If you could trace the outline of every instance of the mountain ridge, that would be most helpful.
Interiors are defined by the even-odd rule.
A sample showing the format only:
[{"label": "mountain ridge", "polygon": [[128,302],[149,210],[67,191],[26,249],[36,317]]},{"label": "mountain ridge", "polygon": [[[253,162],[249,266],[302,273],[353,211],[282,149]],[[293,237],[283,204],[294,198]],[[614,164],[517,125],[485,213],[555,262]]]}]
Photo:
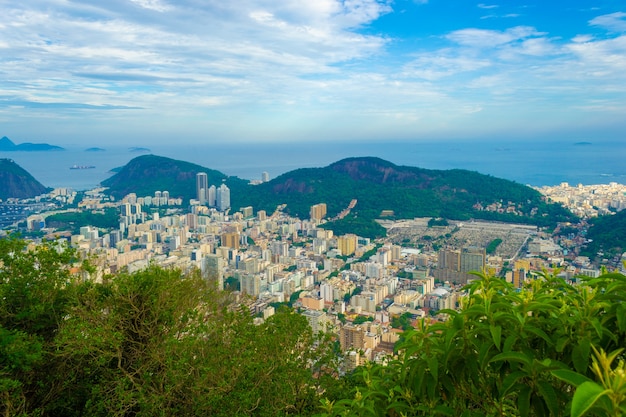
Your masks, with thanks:
[{"label": "mountain ridge", "polygon": [[474,218],[545,225],[571,220],[575,217],[560,205],[548,204],[539,192],[525,185],[468,170],[432,170],[407,166],[400,166],[376,157],[360,157],[346,158],[321,168],[301,168],[283,174],[267,182],[250,186],[247,181],[196,164],[153,155],[144,155],[132,160],[117,174],[101,183],[118,199],[131,191],[141,195],[149,195],[167,189],[172,197],[195,198],[195,174],[202,171],[208,174],[210,184],[218,185],[224,181],[231,189],[231,205],[235,211],[240,207],[252,206],[257,210],[273,211],[278,205],[286,204],[286,213],[307,219],[310,206],[319,203],[327,203],[329,217],[334,216],[346,208],[355,198],[358,202],[352,214],[368,219],[378,218],[383,211],[392,211],[395,218],[436,217],[463,220]]}]

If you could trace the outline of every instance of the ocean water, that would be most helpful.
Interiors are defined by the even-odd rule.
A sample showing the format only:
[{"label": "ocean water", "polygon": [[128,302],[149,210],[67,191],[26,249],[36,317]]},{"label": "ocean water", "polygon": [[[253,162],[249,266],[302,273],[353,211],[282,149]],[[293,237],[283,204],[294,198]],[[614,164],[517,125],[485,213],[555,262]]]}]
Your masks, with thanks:
[{"label": "ocean water", "polygon": [[[150,146],[150,153],[194,163],[245,179],[260,179],[262,172],[267,171],[272,178],[296,168],[322,167],[346,157],[359,156],[373,156],[382,158],[399,165],[413,166],[430,169],[466,169],[534,186],[555,185],[565,181],[571,184],[603,184],[611,182],[626,183],[626,142],[595,142],[588,144],[549,141],[497,143],[491,142],[446,141],[442,142],[374,142],[359,143],[351,142],[268,144],[203,144],[184,146]],[[109,147],[100,152],[86,152],[85,148],[67,147],[65,151],[45,152],[0,152],[0,158],[10,158],[33,175],[40,183],[50,187],[69,187],[78,190],[91,189],[114,174],[110,170],[124,165],[134,158],[147,152],[134,152],[124,147]],[[93,169],[74,170],[68,169],[73,165],[94,165]]]}]

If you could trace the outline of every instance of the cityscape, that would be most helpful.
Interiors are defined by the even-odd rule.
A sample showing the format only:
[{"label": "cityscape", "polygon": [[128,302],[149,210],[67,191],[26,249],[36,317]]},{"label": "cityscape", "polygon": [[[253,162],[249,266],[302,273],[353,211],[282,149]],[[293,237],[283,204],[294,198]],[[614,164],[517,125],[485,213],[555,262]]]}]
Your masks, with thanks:
[{"label": "cityscape", "polygon": [[619,417],[626,412],[626,3],[608,0],[455,2],[440,0],[242,0],[234,2],[180,0],[56,1],[0,1],[0,311],[0,415],[8,417],[379,417]]},{"label": "cityscape", "polygon": [[[8,201],[3,207],[28,207],[20,219],[9,217],[16,228],[19,223],[40,239],[67,239],[83,258],[90,258],[98,270],[90,278],[100,281],[108,275],[124,271],[135,272],[153,265],[185,271],[198,270],[221,290],[235,291],[237,303],[243,303],[258,323],[274,315],[276,305],[288,303],[307,319],[314,333],[330,331],[335,334],[345,355],[344,372],[371,361],[380,363],[392,356],[403,329],[398,326],[398,317],[406,317],[413,325],[426,317],[442,320],[437,311],[458,308],[466,284],[477,278],[474,273],[485,272],[499,276],[519,289],[538,272],[551,269],[568,282],[576,282],[579,276],[598,277],[603,266],[591,262],[588,257],[574,255],[583,241],[579,235],[556,239],[548,232],[536,226],[475,220],[467,221],[448,220],[434,227],[430,218],[379,221],[388,233],[384,239],[374,239],[348,234],[338,236],[320,226],[329,220],[325,201],[310,207],[310,218],[300,219],[285,214],[280,205],[271,213],[249,206],[233,209],[230,204],[230,190],[225,184],[209,185],[206,172],[197,172],[195,182],[196,196],[186,208],[181,198],[172,198],[168,190],[156,191],[151,197],[130,193],[117,202],[100,188],[84,192],[80,202],[76,190],[61,188],[33,199]],[[584,218],[608,215],[626,208],[626,185],[616,184],[586,186],[563,183],[557,186],[536,188],[548,199],[565,207]],[[119,227],[108,230],[84,223],[77,234],[47,226],[46,217],[65,211],[88,211],[96,213],[114,209],[119,217]],[[625,255],[604,265],[624,271]],[[254,184],[270,181],[264,172]],[[340,217],[359,203],[355,199]],[[63,210],[69,203],[78,207]]]}]

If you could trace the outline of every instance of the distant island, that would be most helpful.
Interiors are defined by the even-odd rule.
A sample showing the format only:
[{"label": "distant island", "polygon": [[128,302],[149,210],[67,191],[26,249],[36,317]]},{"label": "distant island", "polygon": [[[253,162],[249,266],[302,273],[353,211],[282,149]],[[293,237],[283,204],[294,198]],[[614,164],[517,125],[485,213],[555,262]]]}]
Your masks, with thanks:
[{"label": "distant island", "polygon": [[97,147],[86,148],[85,152],[101,152],[106,151],[105,149]]},{"label": "distant island", "polygon": [[17,151],[62,151],[66,149],[58,146],[51,145],[44,143],[26,143],[16,144],[7,137],[3,136],[0,140],[0,151],[10,152]]},{"label": "distant island", "polygon": [[577,142],[573,144],[576,146],[583,146],[592,145],[592,142],[582,141],[581,142]]},{"label": "distant island", "polygon": [[131,147],[129,148],[128,148],[130,152],[150,152],[152,151],[148,148],[140,147]]}]

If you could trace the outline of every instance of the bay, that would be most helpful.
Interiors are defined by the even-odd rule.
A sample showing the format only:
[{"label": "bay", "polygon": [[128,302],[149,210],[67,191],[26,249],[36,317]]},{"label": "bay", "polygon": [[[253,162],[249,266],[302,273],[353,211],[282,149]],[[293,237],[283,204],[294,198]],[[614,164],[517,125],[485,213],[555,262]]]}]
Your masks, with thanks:
[{"label": "bay", "polygon": [[[558,142],[546,140],[529,142],[457,141],[423,142],[343,142],[243,144],[239,143],[210,143],[187,145],[148,145],[150,152],[137,152],[125,147],[111,147],[99,152],[89,152],[75,146],[67,147],[65,151],[43,152],[0,152],[0,158],[11,158],[46,186],[72,188],[78,190],[91,189],[114,174],[111,170],[124,165],[137,156],[148,153],[190,162],[234,176],[246,179],[260,179],[263,171],[268,172],[272,178],[294,169],[326,166],[346,157],[375,156],[397,164],[430,169],[466,169],[534,186],[555,185],[564,182],[587,185],[613,182],[626,183],[626,143],[594,141],[590,143]],[[69,169],[74,165],[94,165],[93,169]]]}]

